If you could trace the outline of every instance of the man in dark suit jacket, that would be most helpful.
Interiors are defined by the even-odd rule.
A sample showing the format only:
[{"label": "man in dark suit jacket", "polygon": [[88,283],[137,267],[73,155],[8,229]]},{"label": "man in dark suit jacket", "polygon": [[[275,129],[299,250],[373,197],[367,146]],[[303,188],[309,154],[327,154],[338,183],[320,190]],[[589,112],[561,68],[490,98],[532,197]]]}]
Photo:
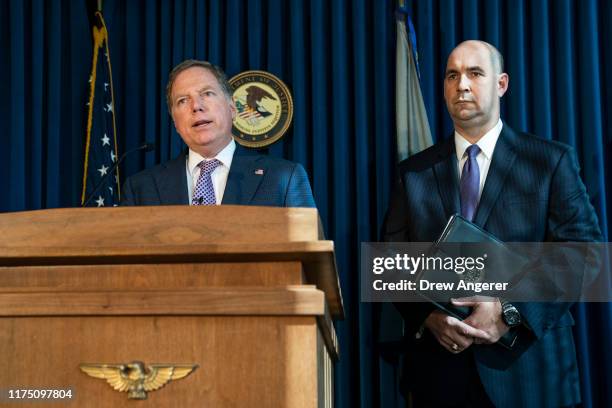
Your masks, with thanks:
[{"label": "man in dark suit jacket", "polygon": [[124,184],[121,201],[121,205],[171,205],[186,204],[199,205],[230,204],[293,207],[315,207],[307,175],[301,165],[282,159],[252,154],[235,144],[231,134],[232,122],[236,114],[231,88],[221,68],[204,61],[187,60],[175,67],[170,74],[166,91],[168,108],[177,131],[190,149],[177,158],[132,176]]},{"label": "man in dark suit jacket", "polygon": [[[601,239],[597,219],[579,175],[579,169],[573,150],[568,146],[514,131],[500,120],[500,99],[507,90],[509,78],[503,71],[503,58],[492,45],[478,41],[467,41],[457,46],[449,56],[444,82],[445,100],[455,128],[454,136],[400,163],[398,185],[393,195],[383,228],[383,236],[386,241],[431,242],[437,238],[451,215],[460,213],[500,239],[509,242],[574,241],[593,241]],[[396,304],[404,318],[406,334],[410,339],[406,353],[404,380],[416,406],[449,406],[548,407],[571,406],[580,402],[579,379],[571,327],[573,322],[568,303],[503,303],[498,300],[487,302],[465,300],[454,303],[472,308],[471,315],[462,322],[425,303]],[[510,351],[495,344],[513,325],[519,337]],[[575,271],[575,281],[581,283],[581,271]]]}]

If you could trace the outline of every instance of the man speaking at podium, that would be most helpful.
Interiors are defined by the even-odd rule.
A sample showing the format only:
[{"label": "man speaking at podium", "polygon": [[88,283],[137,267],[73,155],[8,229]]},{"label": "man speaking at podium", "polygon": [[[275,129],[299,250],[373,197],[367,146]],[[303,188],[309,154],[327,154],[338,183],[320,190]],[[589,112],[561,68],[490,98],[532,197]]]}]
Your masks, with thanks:
[{"label": "man speaking at podium", "polygon": [[306,172],[300,164],[277,158],[252,154],[236,144],[231,134],[232,124],[236,111],[232,96],[232,90],[222,69],[205,61],[186,60],[175,67],[170,73],[166,93],[168,108],[177,131],[190,149],[175,159],[143,171],[127,179],[123,187],[121,205],[216,205],[223,204],[289,207],[316,207]]},{"label": "man speaking at podium", "polygon": [[[451,215],[459,213],[503,241],[512,242],[573,241],[596,241],[602,239],[596,217],[580,177],[574,151],[568,146],[515,131],[500,120],[500,99],[508,89],[509,77],[503,70],[503,57],[493,45],[480,41],[466,41],[455,48],[448,58],[444,82],[444,98],[455,129],[454,135],[400,163],[398,185],[393,195],[383,228],[383,236],[386,241],[431,242],[437,239]],[[486,302],[463,301],[454,305],[472,307],[471,314],[462,322],[425,303],[409,303],[397,304],[404,319],[406,335],[411,338],[406,354],[404,379],[416,407],[571,407],[580,402],[578,370],[571,327],[573,322],[568,303],[518,303],[514,305],[497,300]],[[510,351],[495,344],[512,326],[518,334],[515,344]]]}]

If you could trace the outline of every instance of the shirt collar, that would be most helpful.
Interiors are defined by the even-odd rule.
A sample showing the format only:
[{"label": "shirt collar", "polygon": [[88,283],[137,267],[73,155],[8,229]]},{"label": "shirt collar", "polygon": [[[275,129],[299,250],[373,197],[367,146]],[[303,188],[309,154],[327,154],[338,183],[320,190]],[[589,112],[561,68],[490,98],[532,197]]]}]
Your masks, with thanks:
[{"label": "shirt collar", "polygon": [[[500,118],[496,125],[490,130],[476,143],[482,152],[488,160],[491,160],[494,150],[496,144],[503,127],[503,123]],[[462,135],[455,131],[454,135],[456,154],[459,161],[463,158],[464,153],[471,143],[465,139]]]},{"label": "shirt collar", "polygon": [[[222,149],[214,158],[220,161],[222,165],[230,169],[233,158],[234,153],[236,149],[236,144],[233,137],[230,142],[227,146]],[[199,163],[204,160],[211,160],[212,158],[207,159],[202,156],[198,153],[190,149],[189,148],[188,161],[188,168],[191,174],[193,175]]]}]

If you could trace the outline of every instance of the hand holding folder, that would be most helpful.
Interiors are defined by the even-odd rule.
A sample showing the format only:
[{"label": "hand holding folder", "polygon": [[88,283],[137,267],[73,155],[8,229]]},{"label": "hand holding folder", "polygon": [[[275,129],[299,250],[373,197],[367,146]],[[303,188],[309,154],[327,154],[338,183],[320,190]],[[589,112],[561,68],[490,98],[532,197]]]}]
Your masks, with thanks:
[{"label": "hand holding folder", "polygon": [[[489,257],[487,267],[495,271],[495,275],[497,280],[501,277],[511,283],[514,277],[519,276],[519,271],[526,265],[526,260],[513,252],[501,241],[491,234],[462,217],[454,214],[449,220],[441,235],[431,248],[429,255],[436,255],[452,253],[455,257],[463,255],[462,251],[472,251],[476,246],[472,245],[464,248],[455,244],[466,243],[479,243],[488,248],[493,248],[496,257]],[[450,302],[450,298],[443,301],[422,292],[422,296],[443,312],[460,320],[466,319],[472,312],[471,308],[454,305]],[[496,343],[508,349],[512,347],[517,337],[516,329],[511,329]],[[434,279],[440,276],[440,271],[433,272],[425,271],[420,274],[419,279]],[[491,278],[486,272],[478,276],[469,278],[484,281]],[[487,301],[498,301],[496,298]]]}]

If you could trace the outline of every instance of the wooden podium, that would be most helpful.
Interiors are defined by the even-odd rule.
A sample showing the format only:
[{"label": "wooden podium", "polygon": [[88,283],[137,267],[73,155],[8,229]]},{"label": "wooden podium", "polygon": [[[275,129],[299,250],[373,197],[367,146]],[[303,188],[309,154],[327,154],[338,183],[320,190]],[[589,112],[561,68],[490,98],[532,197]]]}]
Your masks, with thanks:
[{"label": "wooden podium", "polygon": [[[0,391],[0,406],[13,401],[8,399],[8,389],[71,389],[72,399],[54,400],[40,406],[114,407],[333,407],[333,362],[338,359],[338,346],[332,319],[343,319],[342,299],[337,278],[333,242],[322,239],[316,210],[231,206],[197,207],[175,206],[169,207],[92,208],[47,210],[0,214]],[[128,399],[128,393],[116,391],[103,379],[92,378],[80,370],[81,363],[126,364],[136,360],[149,364],[191,364],[199,366],[189,376],[167,383],[163,388],[147,393],[147,400]],[[33,406],[22,399],[16,406]]]}]

